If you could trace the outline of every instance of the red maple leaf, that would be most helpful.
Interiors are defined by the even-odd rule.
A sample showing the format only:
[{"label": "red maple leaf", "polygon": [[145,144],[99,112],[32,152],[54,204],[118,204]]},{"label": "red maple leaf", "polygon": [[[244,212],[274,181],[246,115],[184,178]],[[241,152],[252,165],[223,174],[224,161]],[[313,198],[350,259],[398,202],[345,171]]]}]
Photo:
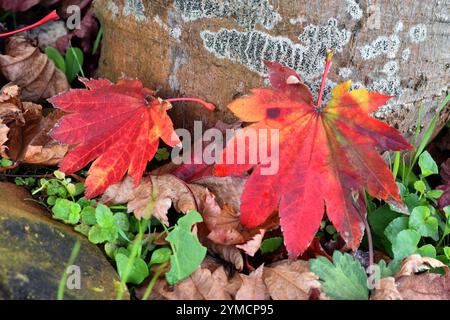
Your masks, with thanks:
[{"label": "red maple leaf", "polygon": [[53,105],[69,113],[62,118],[51,132],[52,137],[58,141],[77,146],[67,154],[60,164],[60,170],[68,174],[78,171],[95,159],[88,172],[88,176],[85,183],[87,197],[94,197],[104,192],[109,185],[120,182],[127,172],[133,179],[137,187],[149,160],[153,158],[157,150],[160,138],[167,144],[171,146],[178,145],[180,141],[174,131],[173,123],[167,113],[171,106],[170,102],[184,100],[200,102],[210,110],[215,107],[200,100],[187,98],[162,100],[156,97],[154,91],[144,88],[141,82],[137,80],[119,80],[116,85],[107,80],[82,80],[89,90],[83,89],[72,90],[49,99]]},{"label": "red maple leaf", "polygon": [[[266,166],[258,153],[258,162],[246,184],[242,195],[241,220],[244,226],[252,228],[262,224],[274,211],[278,210],[283,231],[285,244],[291,256],[297,256],[305,251],[316,233],[325,212],[350,248],[355,249],[359,244],[364,231],[365,207],[363,188],[372,196],[401,205],[401,200],[396,183],[387,165],[377,150],[401,150],[412,148],[398,131],[383,122],[368,115],[386,102],[391,97],[361,89],[349,91],[350,81],[337,85],[327,106],[322,107],[321,103],[326,76],[331,62],[331,52],[327,57],[327,63],[318,102],[314,103],[309,89],[302,83],[296,72],[277,63],[266,62],[272,87],[253,89],[252,94],[233,101],[228,108],[244,122],[253,122],[243,131],[255,130],[263,144],[271,140],[260,136],[260,129],[279,129],[279,169],[277,174],[263,175],[261,170]],[[228,175],[239,174],[255,166],[251,163],[237,164],[236,142],[239,138],[235,137],[228,142],[222,156],[222,162],[228,157],[234,157],[234,163],[216,164],[214,170],[217,175]],[[246,144],[247,160],[252,149]]]}]

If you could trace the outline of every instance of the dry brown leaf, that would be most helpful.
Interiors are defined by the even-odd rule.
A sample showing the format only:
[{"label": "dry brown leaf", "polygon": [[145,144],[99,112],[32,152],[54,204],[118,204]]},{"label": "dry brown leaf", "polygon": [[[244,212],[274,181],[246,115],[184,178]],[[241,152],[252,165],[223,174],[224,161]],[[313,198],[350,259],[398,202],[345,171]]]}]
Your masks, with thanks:
[{"label": "dry brown leaf", "polygon": [[[37,133],[24,142],[27,144],[22,161],[29,164],[56,165],[61,161],[69,150],[69,145],[61,144],[52,138],[49,133],[62,115],[62,114],[59,110],[55,110],[40,121],[36,131]],[[25,137],[28,136],[26,128],[25,130]]]},{"label": "dry brown leaf", "polygon": [[217,278],[214,278],[210,270],[200,267],[195,272],[185,279],[175,285],[172,291],[170,290],[166,281],[162,279],[158,280],[154,288],[153,298],[164,298],[170,300],[231,300],[231,296],[225,289],[221,281],[217,281]]},{"label": "dry brown leaf", "polygon": [[408,276],[404,276],[396,281],[398,291],[404,300],[450,300],[450,276],[448,272],[445,276],[434,273],[427,273],[429,272],[421,274]]},{"label": "dry brown leaf", "polygon": [[26,101],[39,102],[45,99],[67,90],[70,88],[64,73],[55,67],[54,63],[44,54],[38,48],[33,46],[26,38],[19,36],[9,38],[6,46],[5,55],[0,55],[0,70],[7,79],[22,88],[21,99]]},{"label": "dry brown leaf", "polygon": [[248,255],[253,257],[260,247],[264,237],[265,231],[264,229],[259,229],[260,233],[256,234],[253,238],[242,245],[236,245],[236,247],[242,250]]},{"label": "dry brown leaf", "polygon": [[240,274],[242,281],[242,285],[237,292],[235,296],[235,300],[267,300],[270,298],[268,293],[267,288],[262,279],[263,273],[264,265],[262,265],[248,275]]},{"label": "dry brown leaf", "polygon": [[403,276],[409,276],[414,274],[420,272],[441,267],[448,268],[445,264],[438,260],[430,257],[423,257],[418,254],[413,254],[405,259],[402,264],[400,269],[396,275],[397,279]]},{"label": "dry brown leaf", "polygon": [[1,156],[15,161],[32,164],[51,165],[56,165],[64,156],[68,150],[68,146],[60,144],[51,138],[48,134],[62,114],[57,111],[50,113],[45,119],[42,115],[42,106],[28,102],[21,102],[19,98],[19,88],[17,85],[9,84],[2,88],[0,98],[0,140],[1,144],[0,151]]},{"label": "dry brown leaf", "polygon": [[212,252],[216,254],[221,258],[226,261],[231,263],[238,270],[242,270],[244,265],[243,257],[240,251],[236,247],[231,245],[229,246],[225,245],[217,244],[207,239],[201,242],[205,246]]},{"label": "dry brown leaf", "polygon": [[265,268],[263,278],[265,284],[272,299],[277,300],[309,300],[312,289],[320,289],[321,285],[316,275],[309,271],[309,266],[307,261],[299,260],[293,261],[283,260]]},{"label": "dry brown leaf", "polygon": [[379,284],[379,288],[375,289],[373,293],[371,295],[370,300],[402,300],[402,296],[401,295],[398,291],[395,281],[395,278],[391,277],[388,277],[380,279]]},{"label": "dry brown leaf", "polygon": [[244,178],[232,176],[224,177],[209,176],[194,180],[193,183],[203,186],[207,188],[217,197],[215,199],[220,206],[226,205],[235,210],[233,211],[239,212],[241,203],[241,197],[247,178]]},{"label": "dry brown leaf", "polygon": [[[221,206],[217,203],[215,195],[205,188],[201,194],[197,189],[191,188],[196,196],[197,201],[199,204],[199,210],[203,217],[204,222],[209,231],[208,238],[214,242],[219,244],[228,245],[243,244],[248,241],[251,241],[256,235],[261,234],[261,230],[270,230],[278,226],[278,219],[275,215],[261,226],[257,228],[249,229],[245,228],[241,223],[239,217],[239,211],[237,211],[226,203]],[[253,245],[257,244],[254,240]],[[216,192],[221,193],[218,189]],[[258,236],[255,241],[259,240]],[[247,250],[250,252],[253,250]],[[193,186],[194,184],[189,185]]]},{"label": "dry brown leaf", "polygon": [[127,203],[128,212],[134,212],[137,218],[146,217],[152,215],[157,218],[166,225],[168,225],[168,219],[167,214],[172,204],[177,211],[185,213],[191,210],[197,210],[196,201],[190,189],[183,181],[172,175],[167,174],[160,176],[149,176],[143,178],[137,188],[135,188],[131,177],[127,176],[122,182],[109,187],[102,196],[101,202],[113,204],[123,203]]},{"label": "dry brown leaf", "polygon": [[215,270],[212,275],[214,279],[220,283],[228,294],[233,298],[235,298],[237,292],[242,285],[243,282],[241,277],[239,273],[234,273],[233,277],[230,278],[225,271],[225,267],[221,266]]}]

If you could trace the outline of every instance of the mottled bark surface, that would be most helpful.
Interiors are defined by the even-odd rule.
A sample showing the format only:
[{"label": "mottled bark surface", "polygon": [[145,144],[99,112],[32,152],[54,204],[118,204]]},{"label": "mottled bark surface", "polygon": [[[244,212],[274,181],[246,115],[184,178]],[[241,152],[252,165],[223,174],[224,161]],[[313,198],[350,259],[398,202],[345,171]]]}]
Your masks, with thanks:
[{"label": "mottled bark surface", "polygon": [[[248,93],[251,88],[265,85],[265,70],[261,59],[276,60],[297,70],[313,91],[317,93],[323,66],[325,48],[334,48],[336,52],[328,87],[352,78],[354,87],[362,86],[397,97],[375,114],[398,128],[409,138],[414,131],[420,105],[423,105],[424,117],[423,124],[427,124],[448,90],[450,74],[450,0],[431,1],[283,0],[170,0],[95,0],[96,11],[105,28],[100,74],[114,80],[122,75],[139,78],[149,87],[159,89],[162,96],[196,96],[215,103],[219,109],[211,115],[199,107],[177,108],[173,111],[176,125],[191,128],[194,120],[202,120],[210,127],[219,119],[232,122],[233,118],[225,108],[234,97]],[[439,128],[449,119],[448,107],[440,118]]]}]

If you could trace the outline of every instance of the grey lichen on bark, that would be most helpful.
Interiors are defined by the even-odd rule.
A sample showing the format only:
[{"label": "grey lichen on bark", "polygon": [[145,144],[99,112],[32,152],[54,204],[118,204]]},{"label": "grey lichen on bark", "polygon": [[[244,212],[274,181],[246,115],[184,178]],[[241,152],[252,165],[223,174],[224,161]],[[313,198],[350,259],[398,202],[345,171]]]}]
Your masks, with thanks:
[{"label": "grey lichen on bark", "polygon": [[[122,74],[142,79],[147,85],[161,89],[162,95],[194,95],[218,104],[218,111],[212,115],[196,109],[174,111],[175,124],[190,128],[191,118],[203,120],[210,127],[218,119],[229,121],[234,120],[225,107],[234,97],[248,93],[251,88],[268,84],[265,80],[266,71],[261,59],[278,61],[296,70],[313,92],[317,92],[324,65],[324,51],[332,47],[336,52],[326,92],[338,82],[353,79],[353,88],[362,87],[395,96],[374,115],[399,128],[406,136],[411,136],[415,129],[419,107],[423,105],[422,123],[426,125],[448,90],[450,70],[450,0],[414,1],[354,0],[183,0],[96,0],[96,11],[106,30],[100,70],[103,75],[114,79]],[[449,112],[446,108],[441,117],[438,128],[448,120]]]}]

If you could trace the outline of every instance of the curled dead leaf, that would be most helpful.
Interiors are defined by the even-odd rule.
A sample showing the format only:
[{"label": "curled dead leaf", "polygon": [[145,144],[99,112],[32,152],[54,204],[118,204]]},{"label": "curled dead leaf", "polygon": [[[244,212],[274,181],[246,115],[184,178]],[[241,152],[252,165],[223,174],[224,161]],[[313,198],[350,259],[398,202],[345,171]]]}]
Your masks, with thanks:
[{"label": "curled dead leaf", "polygon": [[402,300],[402,297],[397,288],[397,286],[395,282],[395,278],[391,277],[388,277],[380,279],[379,283],[379,287],[375,289],[371,295],[370,299],[373,300]]},{"label": "curled dead leaf", "polygon": [[42,106],[29,102],[21,102],[19,98],[20,91],[18,86],[13,84],[8,84],[2,88],[0,98],[0,141],[1,145],[0,150],[1,156],[16,161],[30,164],[55,165],[64,157],[68,150],[68,146],[58,143],[49,136],[49,132],[61,116],[61,113],[57,111],[51,113],[46,117],[42,117]]},{"label": "curled dead leaf", "polygon": [[166,225],[169,224],[167,214],[173,203],[174,208],[179,212],[186,213],[191,210],[197,210],[197,205],[194,197],[190,189],[183,181],[172,175],[167,174],[160,176],[149,176],[143,178],[136,189],[131,177],[127,176],[121,183],[110,186],[105,192],[100,200],[101,202],[112,204],[127,203],[128,212],[134,212],[135,216],[139,218],[143,217],[148,218],[152,215],[157,218]]},{"label": "curled dead leaf", "polygon": [[236,245],[236,247],[242,250],[248,255],[253,257],[260,247],[264,237],[265,231],[264,229],[260,229],[260,233],[256,234],[253,238],[244,244],[240,245]]},{"label": "curled dead leaf", "polygon": [[294,261],[286,260],[282,260],[265,268],[263,278],[265,284],[272,299],[277,300],[308,300],[310,297],[313,290],[320,289],[321,285],[317,276],[309,270],[309,266],[307,261],[299,260]]},{"label": "curled dead leaf", "polygon": [[25,37],[18,36],[9,38],[6,46],[5,55],[0,55],[0,70],[7,79],[20,87],[22,91],[20,98],[27,101],[38,102],[67,90],[70,88],[64,73],[55,67],[54,63],[36,47],[31,44]]},{"label": "curled dead leaf", "polygon": [[239,249],[232,245],[228,245],[216,244],[210,240],[206,239],[201,243],[208,248],[208,250],[216,254],[221,258],[226,261],[231,263],[236,269],[241,271],[244,266],[244,261],[241,253]]},{"label": "curled dead leaf", "polygon": [[426,272],[427,273],[417,274],[409,276],[404,276],[397,280],[396,283],[398,291],[404,300],[450,300],[450,276],[448,272],[444,275]]},{"label": "curled dead leaf", "polygon": [[264,265],[262,265],[248,275],[240,274],[242,280],[242,284],[236,294],[235,299],[238,300],[267,300],[270,298],[268,293],[267,288],[262,278],[263,274]]},{"label": "curled dead leaf", "polygon": [[160,278],[155,285],[152,297],[157,299],[180,300],[231,300],[231,296],[225,289],[221,281],[217,281],[217,277],[212,276],[216,272],[222,272],[219,267],[213,274],[209,269],[202,268],[201,265],[194,273],[174,286],[173,290],[170,289],[166,281]]},{"label": "curled dead leaf", "polygon": [[409,276],[419,272],[442,267],[448,269],[448,267],[440,261],[436,259],[429,257],[423,257],[418,254],[413,254],[405,259],[402,264],[400,269],[396,275],[397,279],[403,276]]}]

